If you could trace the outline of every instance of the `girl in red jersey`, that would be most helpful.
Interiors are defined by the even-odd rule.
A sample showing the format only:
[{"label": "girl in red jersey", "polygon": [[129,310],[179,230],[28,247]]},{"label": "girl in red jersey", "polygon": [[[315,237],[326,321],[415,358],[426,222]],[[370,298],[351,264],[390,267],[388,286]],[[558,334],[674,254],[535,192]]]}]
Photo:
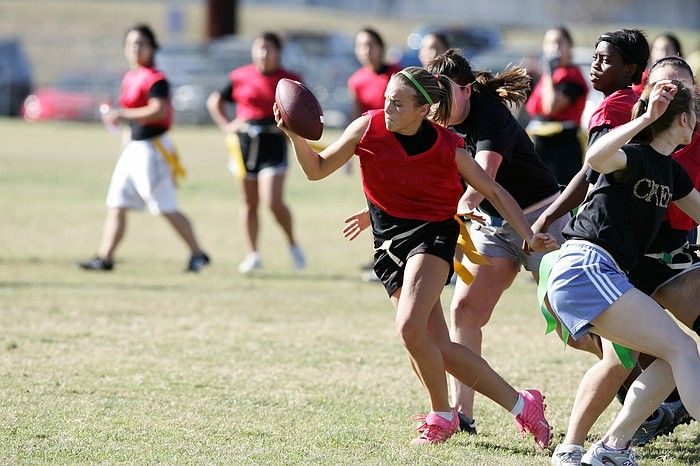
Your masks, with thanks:
[{"label": "girl in red jersey", "polygon": [[532,92],[526,105],[526,110],[532,118],[527,129],[532,136],[536,151],[544,162],[553,172],[560,185],[567,185],[582,166],[582,153],[578,137],[579,124],[584,107],[588,90],[586,82],[578,67],[571,62],[571,50],[573,42],[569,32],[564,26],[547,30],[543,42],[543,71],[542,76]]},{"label": "girl in red jersey", "polygon": [[[353,73],[348,79],[347,86],[353,101],[353,106],[351,118],[355,119],[368,110],[384,108],[384,92],[392,75],[401,69],[398,65],[385,62],[385,44],[383,39],[377,31],[366,26],[355,34],[355,54],[362,67]],[[351,172],[352,161],[344,166],[346,174]]]},{"label": "girl in red jersey", "polygon": [[362,67],[352,74],[348,80],[347,85],[353,99],[354,104],[352,118],[355,119],[368,110],[381,109],[384,105],[384,92],[392,75],[401,70],[396,64],[389,64],[385,62],[385,44],[378,32],[370,28],[363,28],[355,35],[355,54]]},{"label": "girl in red jersey", "polygon": [[386,89],[384,110],[371,110],[351,123],[340,138],[319,154],[312,150],[304,139],[290,131],[282,122],[278,108],[275,113],[278,124],[291,139],[297,159],[309,179],[318,180],[326,177],[341,167],[356,153],[359,157],[364,191],[367,198],[375,244],[375,271],[383,283],[395,309],[397,331],[408,352],[412,366],[428,393],[431,409],[419,429],[420,435],[413,443],[420,444],[445,442],[456,430],[459,423],[457,412],[449,404],[445,370],[514,413],[519,429],[532,432],[541,448],[549,445],[551,433],[545,418],[541,394],[537,390],[515,391],[483,359],[466,348],[451,341],[440,303],[440,293],[453,271],[452,264],[459,228],[454,216],[463,190],[459,176],[485,194],[524,238],[538,250],[555,248],[556,243],[551,236],[532,235],[526,220],[512,197],[480,168],[462,147],[463,143],[460,137],[427,119],[433,106],[436,121],[444,122],[450,115],[450,85],[447,77],[437,78],[422,68],[410,67],[394,75]]},{"label": "girl in red jersey", "polygon": [[142,209],[146,205],[152,214],[162,214],[170,223],[191,249],[191,256],[187,266],[187,271],[198,271],[209,263],[209,258],[200,248],[190,222],[178,209],[174,180],[184,174],[174,148],[166,133],[172,124],[172,107],[170,103],[169,85],[164,74],[154,68],[153,60],[158,46],[154,33],[148,25],[138,24],[127,30],[124,42],[124,55],[131,68],[122,81],[120,99],[121,109],[112,109],[103,113],[102,118],[107,128],[128,123],[129,127],[124,132],[125,147],[114,170],[107,197],[108,212],[97,256],[78,265],[87,270],[112,270],[114,252],[122,238],[126,227],[126,213],[128,209]]},{"label": "girl in red jersey", "polygon": [[[212,118],[223,132],[228,135],[227,144],[231,155],[230,166],[241,180],[241,190],[243,201],[241,213],[241,222],[248,253],[239,266],[240,273],[248,273],[263,266],[258,250],[258,237],[259,227],[258,206],[261,199],[268,206],[284,233],[288,242],[294,267],[298,270],[305,268],[305,258],[295,239],[291,213],[283,198],[284,183],[287,170],[287,146],[285,137],[276,126],[272,111],[277,83],[284,78],[300,81],[300,77],[280,67],[282,43],[278,35],[270,32],[264,32],[253,41],[251,51],[253,63],[231,71],[227,83],[218,91],[212,92],[207,101],[207,108]],[[236,104],[236,116],[232,121],[226,113],[225,105],[228,101]]]}]

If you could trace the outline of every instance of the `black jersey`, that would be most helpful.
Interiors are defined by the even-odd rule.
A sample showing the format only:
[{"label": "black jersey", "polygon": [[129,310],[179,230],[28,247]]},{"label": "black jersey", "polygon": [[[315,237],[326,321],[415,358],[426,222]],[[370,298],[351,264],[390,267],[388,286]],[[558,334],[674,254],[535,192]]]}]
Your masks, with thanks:
[{"label": "black jersey", "polygon": [[[551,196],[559,191],[559,186],[553,174],[536,153],[532,142],[524,130],[506,107],[496,98],[491,95],[473,92],[470,101],[470,114],[462,123],[451,126],[451,129],[464,138],[467,149],[474,155],[480,151],[491,151],[499,153],[503,159],[494,179],[512,196],[521,208],[525,208]],[[500,216],[499,212],[485,199],[479,204],[479,209],[491,216]]]},{"label": "black jersey", "polygon": [[648,145],[629,144],[622,147],[627,157],[627,166],[625,170],[599,176],[593,188],[588,194],[577,215],[569,223],[562,232],[566,239],[583,239],[599,245],[611,254],[622,268],[627,271],[631,270],[648,248],[658,231],[670,201],[686,197],[694,188],[691,180],[683,168],[669,156],[658,153]]}]

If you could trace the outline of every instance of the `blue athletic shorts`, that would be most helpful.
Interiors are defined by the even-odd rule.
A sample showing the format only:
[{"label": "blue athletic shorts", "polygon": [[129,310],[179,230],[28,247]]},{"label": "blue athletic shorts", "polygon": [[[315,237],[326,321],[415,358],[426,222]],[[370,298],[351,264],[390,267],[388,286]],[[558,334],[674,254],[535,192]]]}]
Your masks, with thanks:
[{"label": "blue athletic shorts", "polygon": [[547,295],[552,308],[576,341],[591,330],[590,322],[603,312],[623,294],[633,287],[628,278],[606,250],[589,242],[580,240],[567,240],[562,247],[560,256],[553,266],[547,284]]}]

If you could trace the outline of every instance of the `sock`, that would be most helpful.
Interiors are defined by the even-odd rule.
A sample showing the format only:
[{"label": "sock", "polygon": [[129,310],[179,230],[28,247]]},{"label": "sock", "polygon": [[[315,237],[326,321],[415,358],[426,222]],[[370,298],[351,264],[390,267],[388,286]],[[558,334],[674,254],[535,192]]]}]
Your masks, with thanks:
[{"label": "sock", "polygon": [[556,447],[556,451],[557,450],[561,452],[583,451],[583,445],[571,444],[566,444],[562,443]]},{"label": "sock", "polygon": [[517,416],[521,414],[524,409],[525,405],[525,400],[521,394],[518,394],[518,399],[513,407],[510,412],[515,416]]},{"label": "sock", "polygon": [[700,317],[698,317],[695,321],[692,327],[692,328],[700,337]]},{"label": "sock", "polygon": [[680,396],[677,389],[674,389],[671,393],[666,399],[665,402],[670,402],[668,403],[680,401]]},{"label": "sock", "polygon": [[608,446],[604,441],[602,442],[601,442],[603,447],[608,450],[611,451],[625,451],[629,449],[630,445],[630,443],[628,443],[625,447],[621,448],[615,448]]},{"label": "sock", "polygon": [[437,415],[446,420],[451,422],[454,418],[454,413],[452,412],[447,412],[431,411],[431,413]]}]

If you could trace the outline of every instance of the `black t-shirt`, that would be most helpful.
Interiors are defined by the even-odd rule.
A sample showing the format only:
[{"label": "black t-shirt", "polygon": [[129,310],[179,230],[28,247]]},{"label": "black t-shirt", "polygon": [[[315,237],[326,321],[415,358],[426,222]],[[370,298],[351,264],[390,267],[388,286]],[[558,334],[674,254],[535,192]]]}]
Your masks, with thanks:
[{"label": "black t-shirt", "polygon": [[[159,135],[165,133],[168,129],[157,126],[143,125],[136,121],[130,121],[131,135],[131,140],[145,140]],[[164,79],[153,84],[148,94],[149,98],[159,98],[167,100],[169,99],[169,83]]]},{"label": "black t-shirt", "polygon": [[611,254],[623,270],[630,271],[647,250],[659,229],[665,213],[670,202],[687,196],[695,187],[686,172],[674,159],[657,152],[647,145],[629,144],[622,147],[627,157],[627,166],[625,170],[599,176],[593,188],[588,194],[578,213],[563,230],[564,237],[568,239],[583,239],[599,245]]},{"label": "black t-shirt", "polygon": [[[558,192],[559,186],[553,174],[541,160],[527,134],[510,112],[499,100],[491,95],[473,92],[470,101],[470,114],[462,123],[451,126],[452,130],[464,138],[466,147],[473,155],[480,151],[493,151],[499,153],[503,159],[494,179],[508,191],[521,208],[526,208]],[[491,216],[500,216],[499,212],[485,199],[479,204],[479,209]]]}]

